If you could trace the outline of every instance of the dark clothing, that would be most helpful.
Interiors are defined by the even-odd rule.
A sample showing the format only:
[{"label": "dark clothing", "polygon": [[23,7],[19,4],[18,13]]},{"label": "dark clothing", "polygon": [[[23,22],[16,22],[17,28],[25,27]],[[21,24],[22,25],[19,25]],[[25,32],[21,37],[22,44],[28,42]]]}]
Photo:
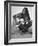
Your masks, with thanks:
[{"label": "dark clothing", "polygon": [[32,26],[32,22],[31,21],[27,24],[25,23],[24,25],[20,24],[19,29],[23,32],[27,32],[29,27]]}]

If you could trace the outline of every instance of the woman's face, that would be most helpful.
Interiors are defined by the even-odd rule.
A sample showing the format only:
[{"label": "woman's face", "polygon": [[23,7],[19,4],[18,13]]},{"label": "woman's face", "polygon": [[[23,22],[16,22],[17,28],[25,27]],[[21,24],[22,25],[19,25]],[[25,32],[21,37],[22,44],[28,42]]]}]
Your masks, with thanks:
[{"label": "woman's face", "polygon": [[22,17],[20,20],[21,24],[24,24],[24,19]]}]

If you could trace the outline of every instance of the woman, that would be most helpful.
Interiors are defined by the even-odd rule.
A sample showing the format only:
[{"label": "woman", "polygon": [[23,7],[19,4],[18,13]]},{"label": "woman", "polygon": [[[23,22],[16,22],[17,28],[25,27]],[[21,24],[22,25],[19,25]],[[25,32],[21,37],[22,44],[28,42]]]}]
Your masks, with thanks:
[{"label": "woman", "polygon": [[30,17],[28,11],[28,9],[26,8],[24,8],[21,14],[21,19],[25,20],[24,21],[20,21],[21,25],[20,23],[19,28],[23,33],[24,31],[24,33],[28,31],[28,29],[32,24],[31,20],[30,22]]},{"label": "woman", "polygon": [[32,24],[31,20],[30,22],[30,17],[28,11],[27,7],[26,9],[25,7],[22,11],[22,13],[20,13],[14,16],[15,19],[16,17],[15,21],[16,19],[16,25],[17,23],[16,28],[17,26],[20,30],[20,31],[24,32],[24,33],[28,31],[28,29]]}]

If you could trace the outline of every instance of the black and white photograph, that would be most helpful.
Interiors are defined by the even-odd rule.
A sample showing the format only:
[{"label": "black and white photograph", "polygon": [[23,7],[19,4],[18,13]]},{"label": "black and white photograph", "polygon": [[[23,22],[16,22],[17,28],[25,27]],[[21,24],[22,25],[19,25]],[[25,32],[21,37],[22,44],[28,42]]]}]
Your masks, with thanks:
[{"label": "black and white photograph", "polygon": [[[19,7],[13,6],[12,5],[11,14],[11,38],[28,38],[32,37],[32,19],[31,21],[28,11],[29,13],[28,8]],[[13,10],[12,11],[12,9],[13,9]],[[15,15],[15,13],[16,13],[16,14]]]},{"label": "black and white photograph", "polygon": [[[37,28],[36,30],[37,26],[36,27],[37,23],[36,25],[37,21],[36,23],[37,19],[36,21],[37,17],[36,19],[37,15],[37,2],[26,2],[28,3],[24,2],[18,1],[20,2],[5,2],[5,40],[6,44],[8,42],[9,44],[12,43],[23,43],[21,42],[28,43],[33,43],[31,42],[35,43],[33,42],[37,43],[36,42],[37,37],[36,39],[37,35],[36,37]],[[7,41],[7,42],[6,42],[6,41]]]}]

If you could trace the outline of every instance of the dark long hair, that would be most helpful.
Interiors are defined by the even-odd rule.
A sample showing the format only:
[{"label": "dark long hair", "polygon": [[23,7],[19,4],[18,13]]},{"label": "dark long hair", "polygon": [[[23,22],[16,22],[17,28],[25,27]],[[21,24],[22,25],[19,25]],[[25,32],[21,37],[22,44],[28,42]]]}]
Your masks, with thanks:
[{"label": "dark long hair", "polygon": [[[28,8],[24,8],[23,11],[25,10],[25,16],[27,16],[30,21],[29,11],[28,13]],[[23,13],[22,12],[22,14],[23,14]]]}]

